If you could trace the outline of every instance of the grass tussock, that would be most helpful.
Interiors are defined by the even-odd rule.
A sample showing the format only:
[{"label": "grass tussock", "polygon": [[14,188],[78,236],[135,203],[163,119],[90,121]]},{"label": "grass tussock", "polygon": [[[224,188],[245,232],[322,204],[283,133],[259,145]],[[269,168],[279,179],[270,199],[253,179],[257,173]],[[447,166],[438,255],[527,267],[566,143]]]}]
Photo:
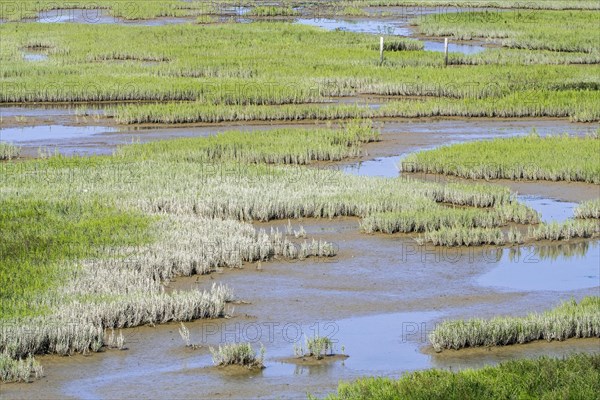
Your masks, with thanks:
[{"label": "grass tussock", "polygon": [[0,382],[10,383],[8,382],[29,382],[35,379],[39,379],[44,375],[42,366],[31,356],[29,356],[24,359],[14,359],[4,353],[0,353]]},{"label": "grass tussock", "polygon": [[426,231],[422,238],[418,238],[417,243],[422,244],[429,242],[436,246],[445,246],[449,247],[458,246],[500,245],[504,245],[506,241],[505,237],[501,229],[497,228],[466,228],[461,227],[457,228],[443,228],[433,231]]},{"label": "grass tussock", "polygon": [[600,198],[597,199],[583,202],[576,207],[574,211],[575,218],[582,219],[590,219],[594,218],[596,219],[600,218]]},{"label": "grass tussock", "polygon": [[263,361],[264,361],[265,347],[261,346],[259,354],[255,351],[250,343],[235,343],[231,344],[220,345],[218,348],[210,348],[214,364],[217,366],[224,366],[237,365],[249,368],[250,369],[261,369],[265,368]]},{"label": "grass tussock", "polygon": [[402,212],[372,214],[361,220],[361,228],[368,233],[379,231],[385,233],[401,233],[435,231],[445,228],[490,228],[503,226],[510,222],[514,222],[522,224],[534,224],[540,222],[538,213],[522,204],[514,202],[501,205],[490,210],[484,210],[469,208],[453,208],[436,205],[430,209],[416,210],[409,210]]},{"label": "grass tussock", "polygon": [[534,360],[528,359],[514,360],[503,362],[496,366],[488,366],[481,369],[470,369],[455,371],[433,369],[408,373],[397,380],[379,377],[362,378],[353,382],[339,384],[337,393],[326,397],[330,400],[391,399],[438,400],[486,399],[499,400],[518,397],[549,400],[560,398],[574,398],[589,399],[596,398],[600,388],[600,354],[576,354],[563,358],[542,357]]},{"label": "grass tussock", "polygon": [[[490,221],[483,212],[473,212],[473,219],[455,218],[445,219],[430,217],[429,225],[422,225],[417,227],[423,230],[424,234],[416,238],[418,245],[424,245],[427,241],[437,246],[466,246],[520,244],[526,242],[545,240],[560,241],[566,241],[576,238],[589,238],[597,236],[600,232],[600,225],[597,221],[575,220],[568,220],[562,223],[544,223],[528,227],[526,235],[512,226],[506,233],[497,227],[482,227],[472,226],[475,221]],[[388,220],[384,219],[380,226],[384,229],[395,229],[401,226],[415,227],[414,222],[405,220],[405,216],[401,217],[397,214],[391,214]],[[381,216],[376,215],[365,218],[368,223],[377,222]],[[448,226],[439,225],[441,221],[445,223],[449,222]],[[428,226],[433,230],[426,230]]]},{"label": "grass tussock", "polygon": [[592,220],[591,221],[581,220],[568,220],[562,223],[557,223],[541,224],[536,227],[529,227],[528,236],[535,240],[568,240],[572,238],[590,238],[600,233],[600,222]]},{"label": "grass tussock", "polygon": [[441,351],[445,349],[459,349],[469,347],[492,346],[501,346],[526,343],[538,340],[565,340],[571,338],[579,338],[600,337],[600,315],[598,311],[600,307],[600,297],[586,297],[578,303],[573,300],[565,302],[554,309],[541,313],[533,313],[523,317],[497,317],[489,320],[485,320],[476,318],[468,320],[446,321],[436,326],[435,330],[429,335],[429,340],[436,351]]},{"label": "grass tussock", "polygon": [[296,357],[312,357],[319,360],[328,355],[333,355],[334,348],[333,347],[333,343],[330,338],[316,335],[312,337],[306,337],[304,346],[296,344],[294,347],[294,352]]},{"label": "grass tussock", "polygon": [[597,155],[600,151],[600,141],[597,136],[575,137],[566,135],[542,137],[534,133],[522,137],[504,138],[445,146],[433,150],[420,152],[409,156],[402,163],[403,170],[409,172],[422,172],[452,175],[472,179],[516,179],[563,181],[580,181],[600,184],[600,159]]},{"label": "grass tussock", "polygon": [[19,157],[20,156],[21,150],[19,147],[9,143],[0,142],[0,161],[5,161],[15,159]]},{"label": "grass tussock", "polygon": [[258,6],[254,7],[247,13],[245,15],[249,16],[260,17],[277,17],[282,16],[286,17],[293,16],[297,16],[301,15],[301,12],[290,7],[276,6]]},{"label": "grass tussock", "polygon": [[[410,51],[414,51],[423,50],[424,46],[423,42],[407,39],[389,39],[384,41],[384,51],[387,52]],[[380,46],[374,45],[372,50],[380,50]]]}]

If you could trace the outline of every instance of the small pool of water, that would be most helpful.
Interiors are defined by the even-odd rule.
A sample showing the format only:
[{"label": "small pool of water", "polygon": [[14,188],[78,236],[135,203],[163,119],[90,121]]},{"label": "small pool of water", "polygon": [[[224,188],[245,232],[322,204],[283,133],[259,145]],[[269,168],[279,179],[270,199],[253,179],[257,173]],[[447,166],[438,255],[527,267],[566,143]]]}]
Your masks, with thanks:
[{"label": "small pool of water", "polygon": [[393,178],[400,175],[400,171],[398,165],[402,157],[403,156],[393,156],[389,157],[383,157],[370,160],[364,161],[342,167],[342,170],[347,173],[354,175],[362,176],[385,177]]},{"label": "small pool of water", "polygon": [[24,53],[22,58],[26,61],[34,62],[45,61],[48,59],[48,56],[44,54],[36,53]]},{"label": "small pool of water", "polygon": [[107,10],[98,8],[82,9],[75,8],[71,9],[57,9],[41,11],[35,21],[41,23],[71,23],[94,24],[105,24],[118,23],[119,19],[109,15]]},{"label": "small pool of water", "polygon": [[570,253],[566,247],[564,252],[558,251],[549,251],[542,246],[541,250],[536,246],[521,246],[519,250],[511,249],[503,249],[501,258],[496,267],[476,279],[479,285],[511,291],[567,291],[581,289],[600,287],[600,250],[599,241],[590,243],[584,248]]},{"label": "small pool of water", "polygon": [[57,139],[68,139],[89,136],[103,133],[116,132],[115,128],[96,126],[74,126],[52,125],[40,125],[40,126],[0,129],[0,140],[16,144],[20,143],[35,142],[40,142],[40,144],[48,144],[45,142]]},{"label": "small pool of water", "polygon": [[559,201],[554,199],[528,195],[518,195],[518,200],[541,214],[541,220],[546,223],[555,222],[563,222],[570,218],[573,218],[573,212],[578,203]]},{"label": "small pool of water", "polygon": [[392,21],[362,20],[349,20],[339,19],[317,18],[301,18],[296,20],[296,23],[319,27],[329,30],[337,30],[360,33],[364,33],[388,35],[398,35],[407,36],[411,34],[411,29],[399,23],[396,23]]},{"label": "small pool of water", "polygon": [[[482,46],[478,45],[464,44],[458,44],[450,42],[448,45],[448,51],[451,53],[462,53],[468,55],[483,52],[486,48]],[[428,41],[423,41],[424,45],[424,50],[429,51],[440,52],[444,52],[444,42]]]}]

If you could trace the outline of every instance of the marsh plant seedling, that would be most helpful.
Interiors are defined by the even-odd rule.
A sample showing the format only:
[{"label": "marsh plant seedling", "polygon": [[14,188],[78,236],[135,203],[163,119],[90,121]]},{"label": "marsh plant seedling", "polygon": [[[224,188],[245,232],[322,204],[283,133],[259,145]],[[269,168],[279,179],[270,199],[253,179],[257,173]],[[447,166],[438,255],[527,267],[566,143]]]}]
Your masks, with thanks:
[{"label": "marsh plant seedling", "polygon": [[194,350],[201,348],[203,346],[196,344],[192,344],[190,338],[190,334],[189,330],[182,321],[181,323],[180,321],[180,326],[178,331],[181,337],[185,344],[185,346]]}]

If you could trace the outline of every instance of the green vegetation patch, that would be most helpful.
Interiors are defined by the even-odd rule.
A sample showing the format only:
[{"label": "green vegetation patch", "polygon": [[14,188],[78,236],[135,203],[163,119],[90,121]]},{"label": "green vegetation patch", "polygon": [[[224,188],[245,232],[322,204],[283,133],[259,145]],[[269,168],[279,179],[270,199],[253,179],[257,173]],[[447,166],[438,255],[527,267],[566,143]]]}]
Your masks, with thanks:
[{"label": "green vegetation patch", "polygon": [[430,36],[448,36],[460,40],[483,39],[498,39],[502,45],[507,47],[534,50],[550,50],[554,51],[596,53],[600,52],[600,44],[595,35],[589,33],[593,26],[597,26],[600,18],[600,13],[596,11],[520,11],[482,11],[474,12],[433,14],[419,17],[416,22],[421,33]]},{"label": "green vegetation patch", "polygon": [[361,399],[384,400],[408,399],[412,400],[481,399],[499,400],[519,398],[524,399],[594,399],[600,391],[600,355],[576,354],[563,359],[544,357],[533,360],[515,360],[475,370],[468,369],[456,372],[434,369],[406,374],[398,380],[386,378],[363,378],[351,383],[340,383],[337,394],[329,396],[329,400],[346,400]]},{"label": "green vegetation patch", "polygon": [[102,249],[145,243],[150,240],[148,230],[150,219],[139,213],[121,211],[98,200],[55,199],[51,200],[17,196],[9,198],[0,198],[0,261],[2,268],[0,276],[1,300],[0,309],[2,318],[33,315],[45,312],[44,302],[40,301],[50,290],[57,287],[69,271],[67,265],[76,266],[67,262],[88,258],[102,257]]},{"label": "green vegetation patch", "polygon": [[122,147],[119,152],[119,156],[142,159],[165,160],[185,159],[189,161],[235,161],[255,163],[286,164],[306,164],[312,161],[329,161],[358,156],[361,152],[361,144],[378,140],[380,134],[372,128],[371,121],[351,121],[341,129],[282,129],[254,132],[231,131],[208,137],[154,142],[140,145]]},{"label": "green vegetation patch", "polygon": [[600,198],[597,199],[586,201],[578,205],[574,211],[575,218],[585,219],[590,218],[596,218],[596,219],[600,218]]},{"label": "green vegetation patch", "polygon": [[575,137],[567,135],[541,137],[533,133],[527,136],[508,138],[500,138],[489,141],[480,141],[447,146],[432,150],[420,152],[409,156],[404,160],[402,166],[404,171],[434,173],[451,175],[474,179],[519,179],[561,181],[580,181],[600,184],[600,141],[597,135],[582,137]]},{"label": "green vegetation patch", "polygon": [[[455,99],[443,97],[429,97],[417,100],[389,101],[376,109],[366,106],[354,104],[325,105],[319,104],[249,105],[234,105],[208,104],[200,102],[124,105],[113,108],[108,112],[121,124],[155,123],[177,124],[186,123],[211,123],[231,121],[250,121],[254,120],[269,121],[327,120],[362,118],[402,117],[407,118],[444,116],[505,118],[510,117],[567,117],[576,122],[589,122],[600,120],[600,92],[588,90],[541,90],[516,93],[501,97]],[[390,86],[382,90],[391,95],[408,95],[412,90],[405,92],[403,88]],[[441,92],[435,91],[433,96],[442,96],[443,90],[440,86]]]},{"label": "green vegetation patch", "polygon": [[258,6],[251,9],[246,15],[252,16],[263,17],[291,16],[296,16],[301,15],[301,12],[290,7],[276,6]]}]

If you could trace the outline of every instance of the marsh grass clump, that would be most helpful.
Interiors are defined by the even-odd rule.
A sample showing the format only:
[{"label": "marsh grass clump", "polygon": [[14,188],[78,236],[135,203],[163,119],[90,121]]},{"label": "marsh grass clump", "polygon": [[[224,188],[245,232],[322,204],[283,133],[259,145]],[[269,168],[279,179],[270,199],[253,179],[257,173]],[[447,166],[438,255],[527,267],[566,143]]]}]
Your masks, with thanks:
[{"label": "marsh grass clump", "polygon": [[506,361],[494,366],[489,366],[479,369],[464,369],[456,371],[441,369],[432,369],[407,373],[397,380],[383,377],[365,377],[352,382],[343,382],[339,384],[337,394],[328,395],[327,400],[397,399],[432,400],[452,400],[475,399],[503,400],[517,397],[543,399],[590,399],[597,398],[597,394],[600,390],[600,354],[575,354],[559,358],[543,357],[535,359],[523,359]]},{"label": "marsh grass clump", "polygon": [[[5,273],[0,274],[0,285],[10,290],[2,291],[0,309],[4,318],[13,316],[36,315],[45,311],[39,299],[72,270],[75,260],[88,256],[97,256],[100,248],[144,244],[150,242],[149,227],[151,219],[137,212],[124,212],[109,204],[102,203],[98,198],[85,201],[79,201],[61,196],[35,196],[22,195],[12,197],[0,196],[0,235],[3,239],[0,243],[0,257]],[[22,166],[15,165],[10,167],[18,168]]]},{"label": "marsh grass clump", "polygon": [[0,382],[10,383],[11,382],[29,382],[33,379],[39,379],[44,375],[42,365],[30,355],[23,359],[15,359],[4,353],[0,353]]},{"label": "marsh grass clump", "polygon": [[[231,300],[231,290],[225,286],[215,284],[208,290],[174,291],[168,294],[160,291],[153,291],[149,293],[142,291],[126,294],[117,292],[112,301],[100,296],[96,298],[88,293],[87,301],[74,299],[61,303],[51,297],[46,301],[56,303],[47,315],[8,320],[4,325],[0,339],[0,351],[15,359],[33,354],[48,354],[69,355],[80,353],[98,352],[105,344],[105,330],[113,328],[118,329],[146,325],[152,325],[176,321],[188,321],[204,318],[218,318],[226,315],[226,303]],[[124,346],[124,337],[113,337],[113,345],[118,348]]]},{"label": "marsh grass clump", "polygon": [[254,7],[247,13],[245,15],[249,16],[262,17],[267,17],[290,16],[297,16],[301,15],[301,12],[291,7],[277,6],[258,6]]},{"label": "marsh grass clump", "polygon": [[106,345],[110,348],[113,349],[126,350],[125,343],[125,339],[121,330],[118,335],[115,335],[115,333],[114,328],[111,328],[111,332],[106,341]]},{"label": "marsh grass clump", "polygon": [[568,240],[572,238],[590,238],[600,233],[600,222],[593,220],[583,220],[568,220],[562,223],[555,222],[546,224],[546,223],[541,224],[536,227],[530,227],[528,231],[528,237],[535,240]]},{"label": "marsh grass clump", "polygon": [[118,155],[122,157],[134,157],[140,159],[165,160],[175,160],[184,159],[188,161],[206,162],[235,161],[253,163],[286,164],[307,164],[313,161],[334,161],[361,155],[361,144],[379,140],[379,133],[374,129],[371,120],[358,120],[345,122],[341,129],[280,129],[256,132],[226,132],[206,138],[198,138],[173,141],[161,141],[138,145],[122,146]]},{"label": "marsh grass clump", "polygon": [[296,344],[294,347],[294,352],[296,357],[312,357],[319,360],[328,355],[333,355],[334,348],[333,347],[333,342],[330,338],[316,335],[312,337],[305,337],[305,343],[304,348],[302,345]]},{"label": "marsh grass clump", "polygon": [[564,11],[546,10],[527,14],[520,11],[508,11],[501,13],[485,11],[467,12],[456,13],[452,18],[444,18],[440,15],[433,14],[419,17],[416,21],[420,32],[426,35],[441,36],[450,36],[459,40],[483,39],[496,40],[506,47],[533,50],[547,50],[561,52],[572,52],[597,53],[600,49],[599,43],[584,32],[597,21],[597,11]]},{"label": "marsh grass clump", "polygon": [[587,201],[581,203],[575,208],[574,213],[575,218],[580,219],[600,219],[600,198],[596,199]]},{"label": "marsh grass clump", "polygon": [[368,12],[363,9],[359,7],[350,6],[346,6],[341,10],[340,14],[346,16],[359,17],[368,16],[369,14]]},{"label": "marsh grass clump", "polygon": [[[406,39],[393,39],[389,38],[384,41],[384,51],[387,52],[412,51],[418,51],[424,49],[424,43],[420,41],[416,40]],[[374,50],[378,50],[380,49],[379,45],[373,45],[371,48]]]},{"label": "marsh grass clump", "polygon": [[211,15],[200,15],[196,18],[195,22],[198,24],[210,24],[217,23],[218,21],[218,19]]},{"label": "marsh grass clump", "polygon": [[445,246],[449,247],[458,246],[500,245],[504,245],[506,241],[502,230],[495,228],[467,228],[459,227],[457,228],[443,228],[433,231],[426,231],[424,234],[424,241],[430,242],[437,246]]},{"label": "marsh grass clump", "polygon": [[[600,99],[599,91],[567,90],[545,90],[510,93],[500,97],[482,93],[474,96],[461,93],[440,93],[433,97],[437,89],[423,90],[413,90],[411,85],[392,84],[386,85],[369,84],[360,90],[353,90],[350,94],[363,92],[394,96],[404,96],[415,95],[428,97],[418,101],[390,101],[375,109],[360,104],[339,104],[333,105],[311,104],[286,104],[280,103],[276,105],[246,104],[241,105],[209,104],[202,102],[143,104],[132,104],[122,105],[109,109],[108,114],[121,124],[164,123],[170,124],[193,123],[213,123],[229,121],[273,121],[334,120],[364,118],[413,117],[442,116],[457,117],[521,118],[526,117],[567,117],[576,122],[592,122],[600,120],[600,110],[595,106]],[[350,82],[336,82],[340,85],[354,85]]]},{"label": "marsh grass clump", "polygon": [[21,149],[19,147],[9,143],[1,142],[0,143],[0,161],[7,161],[18,158],[19,157],[21,153]]},{"label": "marsh grass clump", "polygon": [[213,363],[217,366],[224,366],[237,365],[249,368],[250,369],[261,369],[265,368],[263,361],[264,361],[265,347],[261,345],[259,356],[250,343],[233,343],[229,344],[221,345],[217,348],[210,347],[210,351],[212,355]]},{"label": "marsh grass clump", "polygon": [[500,346],[526,343],[537,340],[563,340],[571,338],[579,338],[600,337],[600,297],[589,296],[584,298],[578,303],[574,300],[565,302],[553,309],[540,314],[533,313],[523,317],[497,317],[489,320],[485,320],[476,318],[468,320],[446,321],[437,325],[435,329],[429,336],[429,341],[437,352],[446,349],[459,349],[469,347],[492,346]]},{"label": "marsh grass clump", "polygon": [[520,203],[512,202],[503,204],[491,209],[465,208],[446,207],[438,204],[422,209],[410,210],[398,212],[378,213],[372,214],[364,218],[361,222],[361,228],[368,233],[378,231],[385,233],[392,233],[427,232],[439,230],[443,228],[488,228],[499,227],[511,222],[524,224],[539,223],[539,213]]},{"label": "marsh grass clump", "polygon": [[514,244],[522,244],[523,242],[523,238],[521,233],[518,229],[514,228],[510,228],[508,232],[507,237],[507,243]]},{"label": "marsh grass clump", "polygon": [[402,169],[407,172],[421,172],[453,175],[470,179],[494,179],[566,181],[579,181],[600,184],[600,159],[597,155],[600,151],[600,140],[591,136],[579,137],[561,135],[541,137],[535,131],[526,136],[494,139],[489,141],[479,141],[446,146],[433,150],[420,152],[406,157],[402,164]]}]

